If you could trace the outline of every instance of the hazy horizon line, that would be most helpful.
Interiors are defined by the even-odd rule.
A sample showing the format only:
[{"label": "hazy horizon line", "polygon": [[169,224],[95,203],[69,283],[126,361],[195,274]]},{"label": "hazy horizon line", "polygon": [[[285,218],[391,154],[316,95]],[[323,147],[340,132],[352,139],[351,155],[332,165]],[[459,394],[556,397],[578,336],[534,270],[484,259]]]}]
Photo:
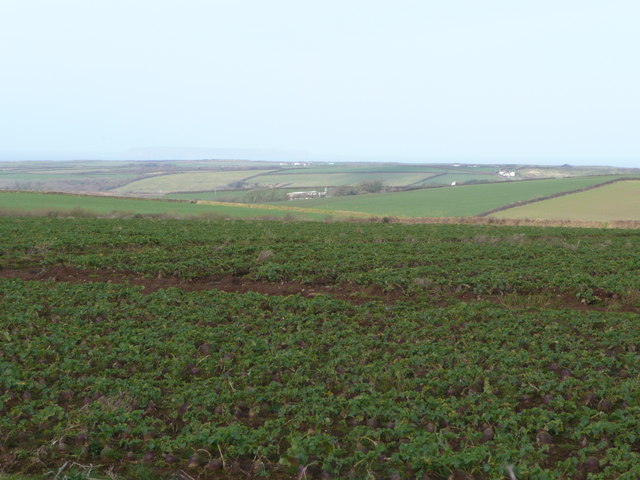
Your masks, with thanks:
[{"label": "hazy horizon line", "polygon": [[328,156],[296,158],[278,158],[272,159],[237,156],[221,157],[217,156],[184,158],[180,157],[154,158],[135,158],[115,155],[98,157],[92,156],[71,156],[60,158],[45,158],[36,156],[25,158],[8,158],[0,156],[0,162],[10,163],[31,162],[186,162],[227,161],[232,162],[236,161],[274,163],[292,163],[296,162],[317,163],[383,163],[406,164],[457,164],[472,165],[476,164],[483,165],[524,165],[556,167],[568,166],[579,167],[608,167],[626,169],[640,169],[640,166],[635,166],[616,163],[602,159],[579,160],[574,158],[544,159],[526,158],[511,159],[503,158],[488,159],[484,158],[448,157],[450,158],[429,159],[374,157],[340,157],[332,158]]}]

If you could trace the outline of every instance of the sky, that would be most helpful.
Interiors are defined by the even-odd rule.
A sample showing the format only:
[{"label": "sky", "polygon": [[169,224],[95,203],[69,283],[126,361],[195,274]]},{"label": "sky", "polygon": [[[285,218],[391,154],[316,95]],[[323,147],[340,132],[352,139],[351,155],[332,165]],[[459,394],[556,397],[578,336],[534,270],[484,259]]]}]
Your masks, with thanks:
[{"label": "sky", "polygon": [[227,156],[259,159],[372,160],[429,162],[452,161],[558,164],[597,164],[640,167],[640,64],[638,60],[640,4],[637,0],[172,0],[0,0],[0,160]]}]

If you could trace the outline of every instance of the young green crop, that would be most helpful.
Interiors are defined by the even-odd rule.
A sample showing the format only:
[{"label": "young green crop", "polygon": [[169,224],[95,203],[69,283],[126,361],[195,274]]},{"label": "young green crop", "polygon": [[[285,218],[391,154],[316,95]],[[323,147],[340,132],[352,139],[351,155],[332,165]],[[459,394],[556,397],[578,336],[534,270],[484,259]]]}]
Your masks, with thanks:
[{"label": "young green crop", "polygon": [[[637,380],[640,369],[640,323],[631,293],[638,285],[637,232],[457,226],[354,225],[106,220],[15,219],[0,222],[3,235],[0,291],[0,460],[7,471],[40,474],[59,469],[66,462],[112,468],[125,479],[145,467],[156,479],[186,472],[194,478],[269,476],[288,478],[504,478],[508,464],[519,478],[623,478],[639,471],[640,391]],[[358,285],[380,295],[343,301],[331,296],[272,295],[165,288],[145,294],[140,286],[99,281],[112,270],[151,277],[169,276],[186,283],[231,277],[274,285],[289,281],[336,285],[343,291]],[[22,280],[11,276],[72,266],[77,272],[96,273],[73,282]],[[563,295],[567,303],[518,304],[513,298]]]}]

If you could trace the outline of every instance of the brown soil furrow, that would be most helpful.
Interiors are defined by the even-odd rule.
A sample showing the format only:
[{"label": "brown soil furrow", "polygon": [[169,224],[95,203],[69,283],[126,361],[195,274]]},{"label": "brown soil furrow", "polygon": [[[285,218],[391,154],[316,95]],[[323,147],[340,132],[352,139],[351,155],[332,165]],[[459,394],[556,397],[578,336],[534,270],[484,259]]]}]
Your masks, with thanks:
[{"label": "brown soil furrow", "polygon": [[100,282],[142,286],[145,294],[172,287],[188,291],[217,290],[221,291],[243,293],[254,292],[269,295],[283,296],[298,295],[308,298],[320,295],[330,295],[335,298],[356,304],[360,304],[377,299],[382,299],[386,301],[396,301],[404,296],[398,292],[383,292],[380,288],[354,285],[341,285],[307,284],[292,281],[274,282],[258,281],[240,277],[227,276],[218,278],[208,277],[193,279],[182,279],[174,277],[161,277],[151,278],[128,272],[102,270],[85,270],[69,266],[52,266],[40,270],[36,269],[0,269],[0,278],[13,278],[32,281],[56,281],[73,283]]},{"label": "brown soil furrow", "polygon": [[[280,296],[299,295],[306,298],[325,295],[357,305],[376,300],[391,303],[402,301],[418,301],[427,300],[436,306],[445,306],[454,301],[474,302],[479,301],[490,301],[505,307],[515,309],[523,309],[524,305],[512,304],[509,296],[495,295],[478,295],[467,292],[437,290],[436,292],[426,290],[422,293],[408,294],[401,290],[385,291],[376,286],[366,286],[349,283],[343,284],[302,283],[293,281],[271,282],[255,280],[243,277],[204,277],[193,279],[184,279],[173,277],[146,277],[132,272],[112,271],[104,269],[86,270],[71,266],[59,265],[42,268],[10,268],[0,269],[0,278],[19,279],[31,281],[56,281],[74,283],[97,282],[142,286],[143,293],[148,294],[165,288],[177,288],[187,291],[217,290],[227,292],[244,293],[253,292],[267,295]],[[585,304],[569,292],[561,292],[557,290],[545,290],[540,292],[521,293],[524,298],[529,294],[535,295],[544,304],[537,307],[570,309],[582,311],[613,311],[639,313],[638,307],[616,302],[615,296],[602,294],[602,301],[596,304]]]}]

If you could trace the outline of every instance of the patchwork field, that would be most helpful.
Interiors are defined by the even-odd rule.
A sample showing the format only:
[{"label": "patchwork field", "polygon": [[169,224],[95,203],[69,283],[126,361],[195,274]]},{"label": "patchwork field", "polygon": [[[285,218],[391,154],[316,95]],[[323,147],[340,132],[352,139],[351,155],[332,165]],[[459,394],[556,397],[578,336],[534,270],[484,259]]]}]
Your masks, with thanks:
[{"label": "patchwork field", "polygon": [[369,181],[379,181],[388,187],[394,187],[424,184],[445,185],[454,181],[463,182],[472,180],[501,181],[495,171],[496,167],[471,169],[398,165],[394,166],[374,165],[356,167],[349,165],[333,165],[331,166],[313,166],[292,168],[266,169],[262,174],[260,170],[242,170],[232,171],[183,173],[144,179],[125,185],[114,191],[122,193],[152,193],[159,194],[179,192],[198,192],[193,196],[200,198],[200,194],[220,188],[231,189],[235,182],[243,181],[255,188],[318,188],[354,185]]},{"label": "patchwork field", "polygon": [[[392,164],[378,163],[332,163],[328,164],[315,164],[302,168],[311,174],[334,173],[434,173],[438,174],[445,173],[467,173],[487,175],[494,175],[498,167],[495,165],[474,165],[476,166],[464,165],[455,166],[452,164],[418,164],[396,163]],[[290,169],[286,169],[282,171],[295,173],[295,170]]]},{"label": "patchwork field", "polygon": [[276,189],[258,188],[253,189],[231,190],[225,190],[206,192],[196,192],[178,193],[165,195],[161,198],[188,200],[204,200],[226,202],[251,203],[262,203],[286,200],[286,193],[297,191],[300,189],[294,188],[280,188]]},{"label": "patchwork field", "polygon": [[21,171],[0,172],[0,189],[45,190],[67,189],[80,191],[101,189],[106,190],[115,186],[133,181],[139,176],[135,173],[131,173],[112,171],[103,172],[97,171],[79,171],[69,172],[65,170],[61,171]]},{"label": "patchwork field", "polygon": [[631,180],[614,183],[583,192],[563,196],[508,209],[491,215],[496,218],[523,218],[553,220],[562,219],[568,219],[588,221],[627,220],[640,220],[640,180]]},{"label": "patchwork field", "polygon": [[[579,177],[589,175],[638,175],[638,170],[607,167],[558,167],[503,165],[370,163],[315,162],[264,162],[244,160],[202,160],[192,161],[166,160],[157,161],[62,161],[0,162],[0,189],[11,190],[81,193],[108,193],[129,196],[161,196],[178,192],[193,192],[197,200],[203,192],[216,193],[220,190],[247,191],[251,189],[278,187],[299,189],[350,186],[372,181],[381,181],[383,188],[444,185],[469,183],[510,182],[531,178]],[[505,178],[499,171],[513,171],[516,176]]]},{"label": "patchwork field", "polygon": [[291,201],[286,203],[312,208],[343,210],[363,212],[380,215],[411,217],[429,217],[472,216],[512,203],[583,188],[598,184],[616,177],[578,177],[574,178],[470,185],[417,190],[405,192],[347,196],[307,200]]},{"label": "patchwork field", "polygon": [[[577,178],[484,184],[416,190],[404,192],[344,196],[313,200],[269,202],[275,198],[283,198],[287,191],[273,190],[249,190],[194,194],[174,194],[175,200],[123,198],[110,196],[96,196],[14,192],[0,192],[0,209],[3,214],[58,215],[62,214],[111,216],[160,215],[175,217],[214,215],[243,218],[293,216],[299,219],[322,220],[331,217],[336,218],[397,217],[401,219],[428,217],[473,217],[510,204],[588,187],[611,179],[613,177],[577,177]],[[633,191],[624,193],[631,198],[625,204],[630,212],[637,212],[637,203]],[[604,219],[609,220],[631,220],[637,217],[615,217],[611,211]],[[615,208],[616,200],[605,202],[595,197],[595,202]],[[615,188],[615,183],[604,190],[604,197],[610,197],[610,187]],[[491,218],[522,218],[516,216],[510,217],[501,213]],[[598,219],[592,215],[573,219]],[[194,197],[214,200],[187,200]],[[244,201],[251,203],[236,203]]]},{"label": "patchwork field", "polygon": [[403,186],[421,182],[437,175],[436,173],[424,172],[392,172],[388,173],[382,172],[327,173],[305,173],[269,174],[260,175],[252,179],[252,181],[258,182],[262,185],[285,187],[293,186],[302,188],[311,187],[329,187],[349,185],[355,185],[361,182],[370,181],[380,181],[389,186]]},{"label": "patchwork field", "polygon": [[125,194],[161,194],[186,191],[195,191],[212,190],[223,187],[230,188],[230,185],[245,180],[260,172],[243,170],[237,171],[201,172],[196,172],[162,175],[157,175],[130,183],[113,190],[114,193]]},{"label": "patchwork field", "polygon": [[294,216],[301,219],[310,219],[321,220],[329,215],[316,212],[303,212],[283,207],[270,207],[262,208],[258,206],[238,204],[230,205],[200,204],[178,201],[89,196],[18,192],[0,192],[0,213],[4,215],[19,214],[39,215],[41,216],[63,214],[76,216],[105,215],[117,216],[152,215],[171,217],[224,216],[228,217],[249,218],[276,216]]}]

